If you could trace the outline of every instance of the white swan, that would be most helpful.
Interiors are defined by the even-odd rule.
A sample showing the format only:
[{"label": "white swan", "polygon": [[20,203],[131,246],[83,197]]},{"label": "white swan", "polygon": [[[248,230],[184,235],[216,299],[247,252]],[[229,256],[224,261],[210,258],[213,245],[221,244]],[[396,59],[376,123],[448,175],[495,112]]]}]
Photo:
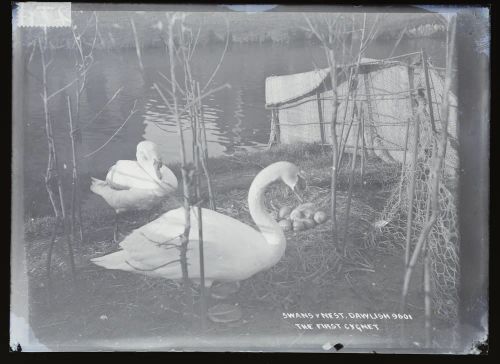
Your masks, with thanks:
[{"label": "white swan", "polygon": [[[202,209],[202,214],[204,245],[205,279],[208,287],[216,280],[224,282],[242,280],[250,277],[260,271],[270,268],[280,260],[285,251],[286,241],[281,228],[266,210],[264,204],[264,189],[273,182],[281,180],[296,192],[305,188],[305,182],[297,166],[288,162],[276,162],[262,170],[254,179],[250,187],[248,197],[249,211],[260,231],[233,218],[209,209]],[[182,280],[181,267],[179,257],[180,236],[184,230],[184,207],[166,213],[157,219],[135,230],[119,244],[123,250],[91,260],[96,264],[109,269],[116,269],[176,280]],[[191,213],[191,225],[187,258],[190,278],[199,283],[200,276],[199,261],[198,229],[196,214],[193,209]]]},{"label": "white swan", "polygon": [[92,177],[91,191],[99,195],[115,210],[116,214],[114,236],[115,242],[118,231],[118,217],[120,213],[132,210],[144,210],[149,209],[160,202],[162,198],[176,190],[178,186],[177,179],[171,170],[162,164],[156,144],[150,141],[142,141],[137,146],[137,150],[136,155],[137,161],[125,160],[118,161],[109,169],[105,181],[103,181]]}]

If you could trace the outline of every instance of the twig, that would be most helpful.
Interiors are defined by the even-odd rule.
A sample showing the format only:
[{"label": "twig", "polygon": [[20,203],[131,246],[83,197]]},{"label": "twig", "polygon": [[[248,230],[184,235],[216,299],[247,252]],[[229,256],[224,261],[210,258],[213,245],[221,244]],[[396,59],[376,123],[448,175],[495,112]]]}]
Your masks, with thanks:
[{"label": "twig", "polygon": [[[366,21],[367,17],[366,13],[364,13],[363,18],[363,25],[360,46],[356,63],[354,70],[353,75],[348,86],[349,87],[348,96],[353,82],[356,82],[356,88],[354,91],[353,98],[357,98],[357,91],[359,83],[358,77],[363,51],[363,44],[366,43],[365,38]],[[345,145],[347,144],[348,138],[353,120],[354,116],[354,108],[356,107],[356,103],[354,100],[353,110],[353,114],[351,120],[351,124],[347,130],[347,134],[344,140],[343,146],[339,154],[339,159],[337,164],[337,168],[340,168],[341,162],[343,157]],[[342,128],[342,133],[340,137],[340,140],[342,144],[343,130],[344,124]],[[345,113],[347,112],[348,103],[346,101],[345,109]],[[368,91],[367,85],[365,83],[365,87]],[[344,119],[342,122],[345,123],[345,114]]]},{"label": "twig", "polygon": [[98,113],[88,122],[83,126],[74,130],[74,132],[77,132],[81,130],[84,130],[94,123],[99,117],[106,108],[117,96],[123,89],[123,86],[118,89],[117,90],[114,94],[106,103]]},{"label": "twig", "polygon": [[194,43],[191,48],[190,54],[189,54],[188,58],[189,62],[192,58],[196,49],[197,44],[199,39],[199,37],[201,33],[201,25],[198,29],[197,35],[194,41]]},{"label": "twig", "polygon": [[[191,315],[193,313],[192,300],[188,270],[187,253],[191,224],[190,215],[190,187],[191,177],[188,173],[184,138],[178,105],[176,94],[177,86],[175,71],[175,52],[173,36],[174,27],[178,14],[174,13],[169,19],[168,30],[168,49],[170,69],[170,75],[173,98],[173,113],[178,129],[178,134],[180,142],[181,165],[181,169],[183,184],[184,206],[184,215],[185,225],[181,241],[181,246],[180,259],[185,298]],[[167,106],[166,99],[158,86],[155,82],[153,85],[156,90]]]},{"label": "twig", "polygon": [[226,23],[226,41],[225,46],[218,63],[215,68],[206,84],[205,85],[200,92],[204,92],[210,84],[217,73],[219,69],[220,65],[221,65],[227,51],[229,42],[229,24],[227,18],[224,18]]},{"label": "twig", "polygon": [[409,26],[405,26],[401,32],[399,37],[398,38],[392,50],[389,55],[389,57],[390,59],[393,55],[398,46],[404,35],[407,30],[407,27]]},{"label": "twig", "polygon": [[[207,182],[210,205],[210,208],[215,211],[216,210],[215,197],[212,186],[212,183],[209,171],[208,164],[208,149],[206,133],[204,115],[203,109],[203,105],[200,100],[200,120],[201,128],[200,139],[200,146],[202,150],[202,155],[201,160],[202,166]],[[197,96],[201,98],[201,93],[199,83],[197,83]]]},{"label": "twig", "polygon": [[120,131],[125,125],[128,121],[128,120],[139,110],[135,109],[137,100],[135,100],[132,108],[128,116],[122,124],[113,134],[104,144],[94,151],[83,156],[83,158],[87,158],[95,154],[104,148]]},{"label": "twig", "polygon": [[[354,174],[356,166],[357,153],[359,140],[360,137],[361,125],[358,124],[356,137],[355,148],[352,157],[351,171],[350,172],[348,193],[346,205],[346,213],[345,211],[346,216],[344,222],[345,228],[344,226],[343,243],[343,247],[345,252],[347,245],[348,230],[350,221],[350,212],[352,193],[353,188],[354,184]],[[360,114],[360,118],[364,117]],[[344,257],[346,255],[344,252]]]},{"label": "twig", "polygon": [[197,102],[202,100],[210,95],[227,88],[227,89],[231,89],[231,85],[227,83],[223,85],[215,88],[199,96],[187,103],[186,104],[183,109],[180,110],[180,115],[184,114],[191,106]]}]

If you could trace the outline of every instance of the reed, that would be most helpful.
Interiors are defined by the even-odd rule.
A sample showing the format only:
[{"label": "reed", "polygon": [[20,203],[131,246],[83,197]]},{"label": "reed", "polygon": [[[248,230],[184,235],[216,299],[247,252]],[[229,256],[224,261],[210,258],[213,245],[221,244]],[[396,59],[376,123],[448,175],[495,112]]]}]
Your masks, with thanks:
[{"label": "reed", "polygon": [[[353,115],[345,136],[344,135],[348,105],[351,100],[351,91],[354,95],[357,91],[359,68],[363,54],[377,33],[378,27],[378,14],[368,32],[367,25],[367,14],[363,14],[363,25],[361,29],[361,42],[356,54],[353,54],[352,38],[353,32],[357,31],[355,25],[356,18],[352,16],[352,31],[347,31],[345,22],[329,17],[320,17],[320,21],[314,24],[309,17],[304,15],[309,31],[318,39],[325,54],[328,66],[332,93],[330,100],[332,107],[330,122],[330,140],[332,151],[331,174],[331,204],[330,209],[332,221],[332,238],[335,239],[338,230],[336,200],[339,171],[351,128],[353,123],[356,103],[353,108]],[[338,120],[338,107],[340,99],[337,90],[340,77],[345,77],[349,85],[345,99],[345,108],[342,116],[342,120]],[[348,67],[346,59],[356,59],[355,67]],[[340,57],[344,66],[339,69],[336,57]],[[346,48],[346,39],[351,36],[350,49]],[[361,144],[362,152],[365,153],[364,136]],[[363,155],[362,160],[362,169],[363,175],[365,169]],[[340,134],[337,133],[337,127],[340,123],[341,127]],[[355,94],[352,101],[356,99]],[[347,243],[344,240],[341,244]],[[362,129],[364,134],[364,126]]]},{"label": "reed", "polygon": [[325,24],[328,30],[326,34],[321,34],[318,24],[314,25],[308,17],[304,15],[306,21],[310,30],[320,42],[325,53],[325,57],[328,63],[332,92],[332,109],[330,123],[330,135],[332,146],[331,194],[331,207],[330,207],[332,223],[332,239],[337,235],[337,215],[336,210],[337,188],[337,178],[338,170],[339,150],[338,139],[336,130],[337,120],[338,97],[337,90],[337,64],[334,49],[335,32],[334,23],[331,18],[325,19]]},{"label": "reed", "polygon": [[[351,204],[352,194],[354,183],[354,177],[356,166],[357,154],[359,142],[360,137],[362,137],[360,132],[362,128],[361,125],[361,120],[363,119],[363,115],[361,112],[360,118],[360,122],[358,122],[357,127],[356,139],[355,144],[354,151],[352,156],[351,167],[349,178],[349,183],[347,200],[344,223],[343,245],[344,251],[347,245],[348,228],[350,221],[350,210]],[[345,252],[343,256],[346,256]]]},{"label": "reed", "polygon": [[38,43],[40,54],[42,73],[42,92],[41,96],[43,105],[46,134],[48,145],[48,160],[45,178],[45,185],[55,217],[54,223],[47,254],[46,273],[48,293],[48,302],[50,305],[52,296],[51,263],[54,244],[56,243],[58,230],[62,227],[68,243],[68,258],[76,290],[76,273],[74,261],[74,254],[69,234],[69,230],[66,228],[67,216],[62,182],[58,162],[58,157],[53,129],[53,125],[49,108],[49,100],[67,86],[54,92],[49,94],[48,78],[49,68],[53,60],[51,58],[47,59],[49,55],[47,33],[47,29],[43,28],[43,35],[38,39]]},{"label": "reed", "polygon": [[[80,160],[78,152],[77,141],[82,139],[79,126],[81,122],[80,106],[82,95],[86,89],[88,72],[95,63],[94,52],[99,32],[99,23],[97,13],[93,12],[91,18],[90,16],[85,26],[81,31],[76,27],[72,27],[71,30],[75,47],[73,49],[75,61],[74,69],[76,82],[74,89],[74,111],[71,110],[70,100],[68,98],[68,107],[70,127],[70,131],[69,135],[71,140],[72,158],[73,167],[72,172],[71,190],[70,219],[71,235],[74,242],[76,240],[75,229],[78,224],[80,242],[84,242],[83,224],[82,220],[79,176],[78,172]],[[84,47],[83,40],[85,34],[89,28],[93,18],[94,20],[94,32],[90,47]]]},{"label": "reed", "polygon": [[[53,248],[57,238],[58,230],[62,227],[63,233],[66,237],[68,248],[68,258],[76,288],[76,271],[74,258],[73,243],[76,239],[76,227],[78,219],[79,235],[80,241],[84,240],[80,197],[79,192],[79,180],[78,167],[79,161],[77,143],[77,139],[81,137],[79,125],[80,121],[80,104],[81,96],[85,89],[88,72],[95,63],[93,54],[96,44],[98,33],[98,19],[95,11],[80,33],[76,27],[71,28],[74,44],[75,70],[75,78],[62,87],[50,93],[48,89],[49,69],[53,61],[48,44],[47,29],[43,28],[43,35],[38,41],[42,67],[42,98],[49,153],[47,169],[45,179],[46,187],[56,219],[54,225],[47,254],[47,262],[46,267],[49,293],[51,288],[51,267]],[[73,87],[75,100],[74,109],[71,105],[70,95],[66,97],[68,112],[69,136],[71,143],[71,161],[72,165],[71,186],[71,196],[68,213],[65,199],[64,186],[62,180],[62,175],[59,170],[56,142],[53,132],[53,125],[50,114],[49,105],[50,101],[65,91],[70,91]],[[94,18],[95,30],[91,45],[85,49],[82,39],[89,26]]]},{"label": "reed", "polygon": [[135,47],[138,60],[139,67],[144,78],[144,66],[142,60],[141,46],[140,45],[135,23],[132,17],[128,17],[131,24],[134,40]]},{"label": "reed", "polygon": [[[209,207],[216,210],[214,190],[208,164],[209,157],[203,106],[203,99],[219,90],[230,87],[226,84],[222,86],[213,88],[211,84],[221,64],[227,50],[229,35],[227,28],[226,46],[223,51],[219,61],[205,85],[202,88],[193,73],[191,63],[196,47],[201,28],[196,33],[190,28],[186,26],[185,15],[174,14],[166,16],[168,23],[165,44],[169,59],[169,75],[159,74],[167,82],[167,87],[161,87],[155,82],[153,86],[168,110],[168,116],[175,121],[180,144],[180,166],[183,183],[183,205],[185,213],[185,229],[181,236],[180,257],[185,299],[187,303],[189,313],[193,313],[193,299],[189,274],[188,249],[191,226],[191,211],[194,211],[197,220],[198,232],[200,279],[200,320],[203,331],[207,326],[207,301],[205,285],[204,258],[203,224],[201,178],[204,174],[208,191]],[[191,133],[191,145],[186,140],[185,132]],[[182,70],[182,77],[176,74],[176,69]],[[162,130],[161,121],[154,124]],[[188,158],[188,150],[191,151],[192,158]]]}]

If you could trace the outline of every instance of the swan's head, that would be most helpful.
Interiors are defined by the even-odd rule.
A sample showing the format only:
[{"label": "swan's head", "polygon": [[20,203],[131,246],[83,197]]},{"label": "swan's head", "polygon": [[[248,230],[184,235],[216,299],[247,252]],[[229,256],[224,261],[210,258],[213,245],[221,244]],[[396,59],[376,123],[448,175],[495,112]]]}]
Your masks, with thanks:
[{"label": "swan's head", "polygon": [[307,188],[307,184],[304,171],[300,170],[297,166],[292,163],[286,162],[281,162],[285,164],[283,164],[283,172],[281,178],[286,185],[296,194],[298,198],[302,201],[302,195],[306,188]]},{"label": "swan's head", "polygon": [[136,155],[138,163],[154,178],[161,180],[161,174],[160,169],[162,168],[163,164],[156,144],[150,141],[141,141],[137,146],[137,150]]}]

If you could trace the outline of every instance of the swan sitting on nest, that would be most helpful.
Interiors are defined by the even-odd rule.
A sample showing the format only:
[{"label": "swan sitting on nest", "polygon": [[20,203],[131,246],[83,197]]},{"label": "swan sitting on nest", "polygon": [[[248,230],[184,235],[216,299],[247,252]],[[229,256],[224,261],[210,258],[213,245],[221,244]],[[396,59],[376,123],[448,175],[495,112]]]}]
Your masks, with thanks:
[{"label": "swan sitting on nest", "polygon": [[[264,204],[264,194],[267,186],[276,181],[282,181],[297,193],[305,188],[305,182],[297,166],[291,163],[282,161],[271,164],[258,173],[251,184],[248,195],[249,210],[258,230],[233,218],[209,209],[202,209],[205,272],[205,281],[208,287],[215,281],[232,282],[246,279],[275,265],[283,256],[286,245],[284,233],[278,224],[266,210]],[[135,230],[120,243],[121,250],[92,260],[96,264],[108,269],[116,269],[175,280],[182,280],[181,265],[179,259],[180,236],[185,229],[184,207],[167,212],[155,220]],[[189,277],[198,283],[200,276],[199,260],[198,229],[195,208],[191,212],[191,225],[187,258],[189,266]]]},{"label": "swan sitting on nest", "polygon": [[118,218],[121,213],[133,210],[146,210],[151,208],[160,203],[162,199],[176,190],[178,186],[177,179],[173,173],[168,167],[164,166],[159,155],[158,148],[156,144],[150,141],[142,141],[137,146],[136,161],[128,160],[120,160],[108,170],[105,182],[92,177],[91,191],[99,195],[115,210],[116,214],[114,234],[114,240],[117,241],[118,227]]}]

